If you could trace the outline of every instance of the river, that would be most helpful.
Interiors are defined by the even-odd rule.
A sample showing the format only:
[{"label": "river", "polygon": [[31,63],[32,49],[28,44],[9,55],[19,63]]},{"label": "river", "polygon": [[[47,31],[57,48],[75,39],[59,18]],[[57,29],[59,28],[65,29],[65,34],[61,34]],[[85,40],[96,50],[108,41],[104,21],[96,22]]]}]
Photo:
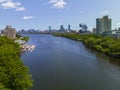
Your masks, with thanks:
[{"label": "river", "polygon": [[115,59],[108,56],[106,56],[95,51],[85,47],[81,42],[76,41],[60,37],[55,37],[51,35],[47,35],[43,34],[44,35],[38,34],[28,34],[24,35],[30,37],[28,44],[32,44],[36,46],[35,50],[32,52],[26,52],[21,55],[21,57],[25,65],[29,67],[30,72],[32,75],[34,81],[34,85],[32,89],[33,90],[120,90],[120,63],[119,59]]}]

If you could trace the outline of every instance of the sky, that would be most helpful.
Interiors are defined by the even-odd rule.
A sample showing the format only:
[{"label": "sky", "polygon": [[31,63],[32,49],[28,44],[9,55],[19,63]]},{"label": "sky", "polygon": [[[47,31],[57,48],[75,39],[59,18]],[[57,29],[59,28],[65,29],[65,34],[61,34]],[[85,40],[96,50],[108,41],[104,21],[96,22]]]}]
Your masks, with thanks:
[{"label": "sky", "polygon": [[17,30],[24,29],[28,29],[32,28],[37,29],[44,30],[48,29],[48,26],[51,26],[53,30],[54,29],[59,29],[60,27],[60,25],[65,25],[64,26],[66,29],[69,23],[71,25],[71,29],[78,30],[79,30],[79,24],[82,23],[87,25],[90,30],[92,30],[92,28],[96,27],[96,18],[100,18],[107,14],[109,15],[109,16],[112,20],[112,29],[113,29],[120,26],[120,0],[0,0],[0,29],[3,29],[7,26],[5,25],[10,25],[14,27]]}]

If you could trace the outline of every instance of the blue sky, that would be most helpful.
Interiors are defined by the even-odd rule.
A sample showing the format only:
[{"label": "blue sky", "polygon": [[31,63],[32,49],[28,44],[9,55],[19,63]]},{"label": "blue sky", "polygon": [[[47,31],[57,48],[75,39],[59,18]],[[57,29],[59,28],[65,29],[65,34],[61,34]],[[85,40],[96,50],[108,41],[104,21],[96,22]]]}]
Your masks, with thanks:
[{"label": "blue sky", "polygon": [[22,29],[26,29],[33,28],[37,29],[44,30],[48,29],[49,24],[50,26],[51,24],[52,28],[59,29],[59,27],[61,24],[65,26],[67,29],[67,25],[70,24],[72,29],[78,30],[79,28],[79,26],[77,26],[81,23],[84,23],[88,25],[89,29],[91,29],[96,26],[96,18],[102,17],[106,12],[108,13],[110,18],[112,18],[112,27],[113,29],[116,27],[120,26],[120,0],[0,0],[0,21],[1,21],[0,25],[0,29],[4,29],[6,25],[11,25],[17,29],[17,30]]}]

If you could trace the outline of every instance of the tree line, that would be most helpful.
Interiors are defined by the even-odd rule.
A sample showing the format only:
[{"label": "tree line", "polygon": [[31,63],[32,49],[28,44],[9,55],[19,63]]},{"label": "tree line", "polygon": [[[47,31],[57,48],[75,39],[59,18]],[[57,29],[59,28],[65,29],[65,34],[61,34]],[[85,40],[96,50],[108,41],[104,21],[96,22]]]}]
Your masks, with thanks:
[{"label": "tree line", "polygon": [[17,43],[16,43],[12,40],[4,36],[2,37],[0,37],[0,90],[28,90],[32,87],[33,83],[33,81],[30,74],[29,73],[28,67],[25,66],[20,58],[20,45]]},{"label": "tree line", "polygon": [[62,33],[56,33],[52,35],[56,36],[60,36],[75,40],[83,42],[85,46],[90,47],[90,48],[95,50],[99,52],[101,52],[107,55],[119,58],[120,56],[120,39],[113,38],[109,36],[104,36],[92,34],[76,34]]}]

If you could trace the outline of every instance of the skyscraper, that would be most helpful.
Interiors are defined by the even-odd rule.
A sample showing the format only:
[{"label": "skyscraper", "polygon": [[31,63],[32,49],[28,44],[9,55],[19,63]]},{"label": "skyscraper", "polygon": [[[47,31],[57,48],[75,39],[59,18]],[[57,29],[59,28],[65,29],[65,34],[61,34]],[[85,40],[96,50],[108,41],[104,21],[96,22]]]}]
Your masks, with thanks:
[{"label": "skyscraper", "polygon": [[61,25],[60,28],[61,31],[65,31],[65,29],[63,25]]},{"label": "skyscraper", "polygon": [[69,24],[68,26],[68,30],[70,31],[71,30],[71,26]]},{"label": "skyscraper", "polygon": [[109,19],[108,15],[104,16],[102,17],[104,18],[97,18],[96,21],[96,34],[104,34],[105,33],[110,34],[111,30],[111,24],[112,20],[110,19]]},{"label": "skyscraper", "polygon": [[87,31],[88,28],[86,24],[79,24],[79,26],[81,29],[81,31]]},{"label": "skyscraper", "polygon": [[51,26],[49,26],[49,32],[51,32]]}]

